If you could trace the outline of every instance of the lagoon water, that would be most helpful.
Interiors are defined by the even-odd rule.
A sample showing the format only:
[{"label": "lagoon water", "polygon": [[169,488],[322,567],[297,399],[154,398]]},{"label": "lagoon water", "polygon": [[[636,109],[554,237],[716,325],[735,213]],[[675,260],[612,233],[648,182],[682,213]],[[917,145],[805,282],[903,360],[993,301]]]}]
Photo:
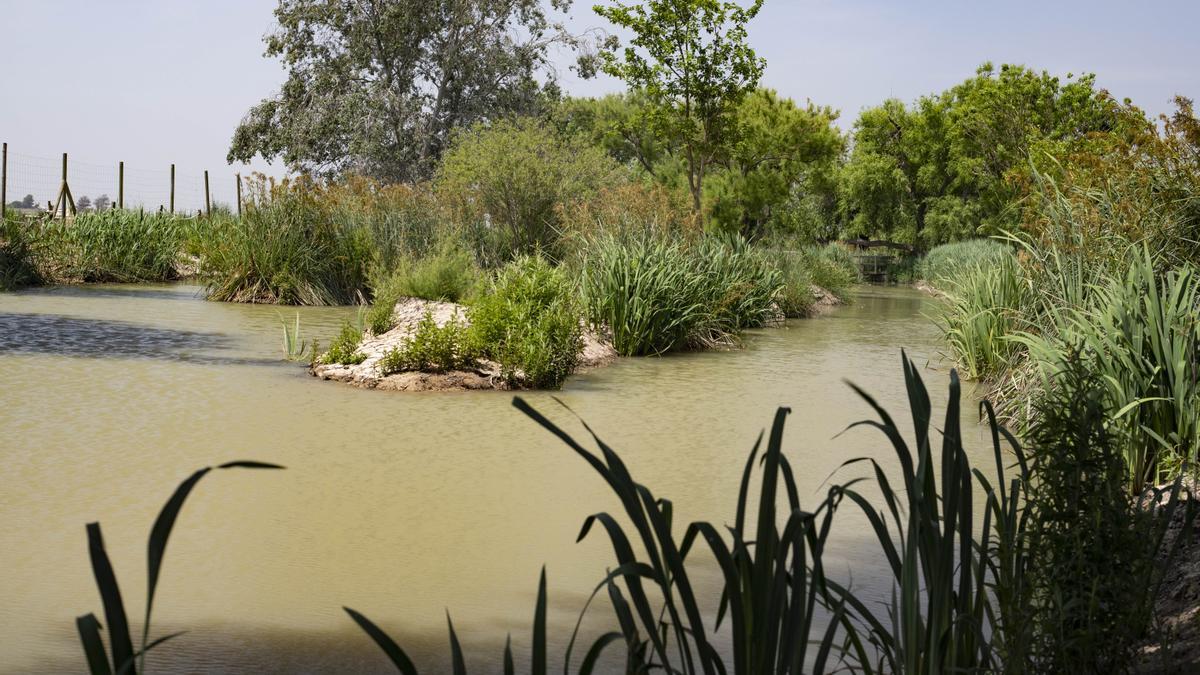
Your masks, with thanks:
[{"label": "lagoon water", "polygon": [[[154,608],[152,636],[187,630],[146,658],[150,673],[387,673],[395,670],[340,609],[353,606],[389,631],[427,673],[449,671],[445,612],[452,616],[472,672],[498,672],[505,635],[511,631],[517,656],[527,654],[539,570],[548,569],[552,662],[560,658],[579,611],[614,558],[600,530],[574,543],[587,514],[621,508],[598,475],[568,448],[511,406],[511,392],[407,393],[367,391],[317,380],[282,358],[280,316],[291,322],[297,309],[206,302],[193,285],[55,287],[0,296],[0,673],[84,672],[73,619],[90,611],[104,619],[88,563],[85,523],[100,521],[136,635],[140,635],[146,583],[146,538],[159,509],[178,483],[200,467],[243,458],[284,464],[286,471],[214,471],[193,491],[170,540]],[[949,375],[928,298],[908,289],[862,288],[854,304],[820,317],[750,334],[742,350],[623,360],[607,368],[573,376],[557,396],[621,454],[636,479],[674,502],[677,531],[693,520],[732,522],[738,482],[748,451],[779,405],[792,406],[785,445],[805,504],[816,506],[830,483],[861,475],[861,469],[837,470],[846,459],[870,455],[893,468],[891,449],[877,431],[858,429],[833,437],[871,411],[842,381],[848,378],[871,392],[900,420],[908,418],[899,352],[902,346],[920,364],[940,419]],[[826,566],[869,596],[882,600],[890,591],[873,536],[851,505],[845,505]],[[327,342],[353,308],[300,308],[303,335]],[[988,471],[992,458],[967,391],[963,419],[975,464]],[[525,393],[529,402],[582,439],[587,432],[549,393]],[[695,586],[715,603],[720,584],[715,568],[698,559],[692,566]],[[594,604],[585,633],[616,626],[608,606]]]}]

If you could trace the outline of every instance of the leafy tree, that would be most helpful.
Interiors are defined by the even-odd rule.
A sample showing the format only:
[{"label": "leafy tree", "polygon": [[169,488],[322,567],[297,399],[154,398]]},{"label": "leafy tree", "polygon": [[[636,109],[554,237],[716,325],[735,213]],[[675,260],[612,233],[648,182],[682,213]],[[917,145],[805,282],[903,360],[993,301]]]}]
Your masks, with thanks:
[{"label": "leafy tree", "polygon": [[[289,74],[279,93],[251,108],[235,132],[227,160],[246,161],[259,154],[267,159],[281,158],[291,169],[333,174],[350,170],[388,181],[412,181],[430,177],[454,129],[507,115],[538,110],[545,96],[557,93],[547,51],[555,44],[579,45],[580,40],[550,21],[540,0],[446,0],[439,2],[414,2],[410,0],[280,0],[275,12],[279,29],[266,37],[266,56],[281,58]],[[571,0],[550,0],[550,10],[565,11]]]},{"label": "leafy tree", "polygon": [[36,203],[35,199],[32,194],[28,194],[16,205],[22,208],[31,209],[36,207]]},{"label": "leafy tree", "polygon": [[696,213],[702,213],[704,179],[709,168],[735,139],[734,112],[745,96],[756,87],[765,64],[747,44],[746,23],[758,13],[763,0],[757,0],[747,8],[722,0],[646,0],[645,4],[630,5],[615,1],[611,6],[596,5],[594,9],[602,17],[634,34],[629,44],[622,49],[614,40],[603,46],[601,68],[605,73],[621,79],[646,99],[638,122],[680,149],[685,162],[687,183]]},{"label": "leafy tree", "polygon": [[89,197],[85,195],[81,195],[76,201],[75,203],[77,210],[81,211],[86,210],[92,207],[92,201]]},{"label": "leafy tree", "polygon": [[854,148],[842,175],[842,204],[849,234],[885,236],[926,247],[961,238],[1014,228],[1020,220],[1016,203],[1022,176],[1027,175],[1033,155],[1031,149],[1040,143],[1073,144],[1093,133],[1112,130],[1119,117],[1111,98],[1096,90],[1092,74],[1066,80],[1016,65],[1002,65],[998,71],[989,62],[980,67],[975,76],[942,93],[921,98],[910,107],[894,99],[862,112],[855,125]]},{"label": "leafy tree", "polygon": [[722,229],[737,231],[749,239],[764,235],[771,226],[781,226],[790,220],[788,229],[799,229],[795,216],[800,208],[818,208],[833,201],[833,173],[845,148],[845,139],[833,125],[838,115],[834,110],[809,104],[804,108],[768,89],[757,89],[744,99],[735,112],[736,140],[724,156],[717,159],[723,170],[714,174],[712,217]]},{"label": "leafy tree", "polygon": [[467,226],[481,260],[488,265],[500,265],[522,254],[542,253],[557,258],[563,207],[570,203],[589,199],[601,189],[618,185],[626,179],[626,172],[600,148],[588,144],[580,136],[563,136],[539,119],[527,117],[474,126],[458,134],[443,159],[436,181],[438,191],[457,214],[458,220]]},{"label": "leafy tree", "polygon": [[107,194],[102,194],[97,197],[93,204],[96,211],[103,211],[111,206],[111,200]]},{"label": "leafy tree", "polygon": [[649,128],[643,124],[644,97],[634,91],[595,98],[564,97],[552,111],[551,118],[560,133],[581,135],[594,145],[601,147],[620,163],[629,166],[635,166],[653,177],[658,177],[659,164],[672,149]]}]

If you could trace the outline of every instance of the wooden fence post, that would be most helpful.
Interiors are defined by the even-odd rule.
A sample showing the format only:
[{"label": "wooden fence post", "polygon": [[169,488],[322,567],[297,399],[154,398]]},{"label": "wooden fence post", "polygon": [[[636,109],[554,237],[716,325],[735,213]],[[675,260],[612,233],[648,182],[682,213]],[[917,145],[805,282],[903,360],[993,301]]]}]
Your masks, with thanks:
[{"label": "wooden fence post", "polygon": [[237,207],[239,219],[242,215],[242,182],[241,178],[240,173],[236,174],[237,198]]},{"label": "wooden fence post", "polygon": [[68,153],[64,152],[62,156],[62,182],[59,197],[59,202],[62,206],[62,214],[64,222],[68,216],[68,208],[73,216],[76,211],[73,198],[70,192],[68,180]]},{"label": "wooden fence post", "polygon": [[174,215],[175,207],[175,179],[176,175],[175,170],[175,165],[171,163],[170,172],[170,213]]},{"label": "wooden fence post", "polygon": [[124,193],[124,161],[119,161],[119,175],[118,198],[118,208],[123,209],[124,207],[124,201],[123,197]]},{"label": "wooden fence post", "polygon": [[0,221],[6,217],[7,201],[7,142],[3,143],[2,159],[0,162]]},{"label": "wooden fence post", "polygon": [[209,173],[206,169],[204,173],[205,191],[205,215],[210,217],[211,213],[210,185],[209,182]]}]

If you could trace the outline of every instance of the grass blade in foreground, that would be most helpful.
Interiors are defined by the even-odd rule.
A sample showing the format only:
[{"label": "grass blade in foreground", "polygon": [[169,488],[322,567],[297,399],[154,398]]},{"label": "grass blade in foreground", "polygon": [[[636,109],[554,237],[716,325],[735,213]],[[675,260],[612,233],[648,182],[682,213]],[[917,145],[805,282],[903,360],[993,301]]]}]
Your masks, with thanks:
[{"label": "grass blade in foreground", "polygon": [[[148,644],[148,639],[153,601],[169,536],[187,497],[202,477],[214,468],[204,467],[184,481],[162,508],[148,539],[148,591],[141,649],[135,652],[132,645],[125,609],[112,565],[107,556],[99,523],[87,524],[89,547],[94,576],[104,605],[111,649],[111,666],[99,636],[100,624],[90,613],[76,619],[81,641],[91,675],[136,675],[138,665],[144,668],[144,655],[154,647],[180,634],[166,636]],[[253,461],[235,461],[219,465],[217,469],[240,468],[269,469],[283,469],[283,466]]]}]

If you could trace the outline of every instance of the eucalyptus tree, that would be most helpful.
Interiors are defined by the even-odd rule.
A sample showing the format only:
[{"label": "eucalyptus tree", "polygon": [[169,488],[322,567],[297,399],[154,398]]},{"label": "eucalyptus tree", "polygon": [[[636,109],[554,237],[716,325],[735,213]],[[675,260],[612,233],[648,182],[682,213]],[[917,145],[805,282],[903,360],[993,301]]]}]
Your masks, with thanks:
[{"label": "eucalyptus tree", "polygon": [[571,35],[552,18],[569,9],[570,0],[430,0],[280,0],[274,12],[279,27],[265,38],[266,56],[281,59],[288,76],[278,93],[251,108],[235,131],[227,160],[246,161],[257,155],[269,160],[280,159],[291,169],[331,175],[350,170],[387,181],[411,181],[429,178],[456,128],[511,115],[540,111],[546,97],[557,95],[556,73],[548,57],[553,46],[579,47],[584,39]]}]

